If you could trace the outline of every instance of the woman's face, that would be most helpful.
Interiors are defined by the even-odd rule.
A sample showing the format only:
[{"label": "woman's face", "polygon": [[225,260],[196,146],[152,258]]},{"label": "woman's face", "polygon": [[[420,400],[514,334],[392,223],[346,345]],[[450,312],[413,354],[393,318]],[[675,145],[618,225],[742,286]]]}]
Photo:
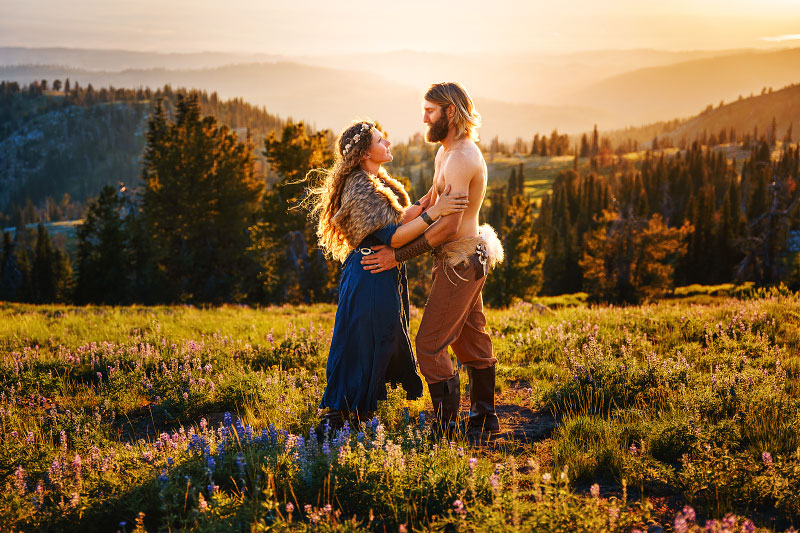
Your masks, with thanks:
[{"label": "woman's face", "polygon": [[393,157],[390,151],[389,147],[391,144],[380,132],[377,128],[371,128],[372,138],[372,142],[364,157],[369,160],[375,163],[380,164],[392,161]]}]

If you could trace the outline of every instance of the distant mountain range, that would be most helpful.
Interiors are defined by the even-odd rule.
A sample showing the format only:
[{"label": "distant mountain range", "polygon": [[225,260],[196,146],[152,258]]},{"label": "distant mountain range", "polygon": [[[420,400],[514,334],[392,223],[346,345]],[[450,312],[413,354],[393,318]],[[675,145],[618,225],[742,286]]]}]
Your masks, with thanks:
[{"label": "distant mountain range", "polygon": [[[0,67],[0,79],[27,84],[36,80],[69,79],[84,86],[91,82],[96,87],[111,85],[129,88],[149,86],[155,88],[168,84],[217,92],[223,98],[241,98],[255,105],[264,106],[272,113],[309,122],[320,128],[330,128],[337,131],[355,117],[369,117],[379,121],[393,138],[402,140],[424,129],[421,113],[423,88],[402,85],[376,74],[289,63],[253,63],[192,70],[131,69],[118,72],[81,70],[67,67],[43,66],[14,66]],[[484,117],[483,139],[488,139],[496,135],[510,138],[531,136],[536,129],[574,131],[590,128],[597,116],[609,117],[600,111],[574,106],[557,106],[509,103],[476,96],[476,104]]]},{"label": "distant mountain range", "polygon": [[306,120],[320,128],[339,129],[355,116],[367,116],[379,120],[395,139],[403,139],[422,129],[420,110],[421,95],[431,81],[460,80],[471,91],[485,122],[481,132],[484,141],[496,136],[511,142],[517,137],[528,139],[535,133],[549,133],[554,129],[571,134],[589,131],[595,123],[603,131],[694,116],[706,107],[760,93],[763,87],[780,88],[800,81],[800,49],[669,52],[654,50],[597,51],[562,55],[487,55],[463,56],[403,51],[390,53],[293,57],[220,53],[174,54],[107,50],[0,48],[0,78],[26,83],[39,79],[69,78],[87,84],[128,87],[173,85],[216,91],[224,98],[240,97],[282,116]]},{"label": "distant mountain range", "polygon": [[762,52],[750,51],[683,62],[664,66],[645,68],[612,77],[569,95],[565,100],[584,105],[588,102],[618,117],[625,117],[625,125],[633,125],[662,120],[691,116],[701,111],[710,104],[717,106],[721,101],[728,102],[759,93],[766,87],[780,88],[800,81],[800,48],[787,50]]},{"label": "distant mountain range", "polygon": [[381,121],[395,137],[404,138],[422,129],[419,116],[420,96],[431,81],[460,80],[474,96],[485,121],[484,140],[496,136],[509,140],[554,130],[573,133],[590,130],[595,123],[605,130],[694,115],[708,105],[760,92],[762,87],[781,87],[800,81],[800,49],[668,52],[655,50],[610,50],[557,55],[486,55],[464,56],[404,51],[388,53],[290,57],[264,54],[203,53],[185,54],[56,48],[0,48],[0,78],[27,83],[35,79],[70,77],[84,83],[133,87],[147,85],[154,87],[167,83],[219,92],[222,97],[241,97],[281,115],[305,120],[336,130],[356,115],[368,115]]}]

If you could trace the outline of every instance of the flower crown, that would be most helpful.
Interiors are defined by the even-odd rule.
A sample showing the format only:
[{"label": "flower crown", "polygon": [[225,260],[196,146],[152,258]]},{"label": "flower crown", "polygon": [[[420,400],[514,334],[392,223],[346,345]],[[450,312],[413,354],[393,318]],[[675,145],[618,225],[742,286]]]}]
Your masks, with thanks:
[{"label": "flower crown", "polygon": [[360,133],[355,134],[349,143],[345,145],[342,151],[342,155],[346,155],[351,148],[360,141],[362,133],[372,130],[373,125],[369,123],[363,123],[361,127]]}]

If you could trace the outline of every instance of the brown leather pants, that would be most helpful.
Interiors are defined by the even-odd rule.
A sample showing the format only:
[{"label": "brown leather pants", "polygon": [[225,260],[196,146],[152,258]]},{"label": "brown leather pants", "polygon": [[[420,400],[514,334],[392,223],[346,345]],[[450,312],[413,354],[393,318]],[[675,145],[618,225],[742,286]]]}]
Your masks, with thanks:
[{"label": "brown leather pants", "polygon": [[429,385],[448,380],[457,373],[447,350],[450,346],[461,363],[476,369],[488,368],[496,363],[490,338],[485,329],[486,324],[481,293],[486,277],[474,255],[469,260],[454,268],[448,266],[439,258],[435,258],[432,276],[432,286],[415,341],[417,356],[421,373]]}]

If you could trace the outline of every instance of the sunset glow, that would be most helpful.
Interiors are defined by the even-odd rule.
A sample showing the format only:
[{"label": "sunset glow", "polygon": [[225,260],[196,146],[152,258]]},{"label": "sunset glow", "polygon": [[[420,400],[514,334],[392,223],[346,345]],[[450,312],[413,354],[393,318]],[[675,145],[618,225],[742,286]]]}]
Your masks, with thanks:
[{"label": "sunset glow", "polygon": [[53,0],[35,0],[27,2],[3,2],[0,6],[0,46],[52,46],[188,52],[207,51],[228,51],[293,55],[414,50],[433,52],[562,53],[583,50],[646,48],[678,50],[765,47],[797,40],[800,26],[800,3],[790,0],[767,0],[760,2],[740,0],[693,2],[686,0],[667,2],[621,0],[599,4],[585,0],[557,3],[499,1],[489,4],[472,0],[459,3],[457,8],[432,11],[428,4],[419,0],[396,3],[310,0],[292,5],[286,2],[243,0],[224,2],[174,0],[164,3],[153,0],[104,2],[99,0],[81,0],[67,4]]}]

